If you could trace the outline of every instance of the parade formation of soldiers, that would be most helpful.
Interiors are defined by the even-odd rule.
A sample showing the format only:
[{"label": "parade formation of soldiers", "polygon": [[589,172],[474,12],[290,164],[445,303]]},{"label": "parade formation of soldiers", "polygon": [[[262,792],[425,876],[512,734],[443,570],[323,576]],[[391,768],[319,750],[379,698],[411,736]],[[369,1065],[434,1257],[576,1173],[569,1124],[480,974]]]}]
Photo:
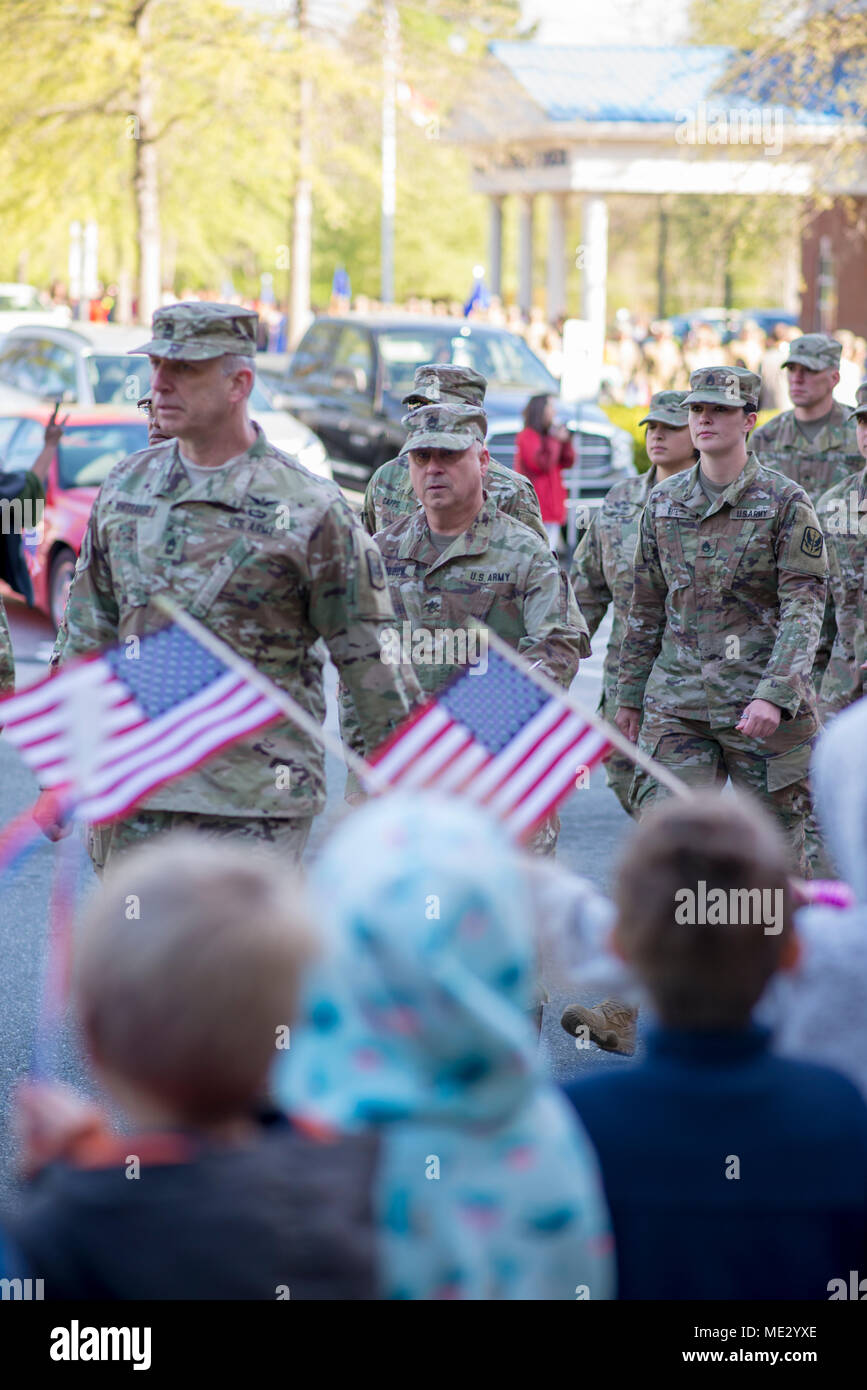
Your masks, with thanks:
[{"label": "parade formation of soldiers", "polygon": [[[867,534],[867,383],[850,413],[833,401],[841,346],[821,333],[794,341],[787,365],[793,408],[755,430],[760,378],[742,367],[703,367],[692,374],[689,392],[660,391],[645,416],[651,471],[615,486],[596,510],[565,575],[549,546],[532,484],[488,456],[483,376],[462,366],[423,365],[405,402],[407,439],[399,457],[376,471],[368,486],[360,523],[334,483],[320,480],[270,445],[246,412],[254,377],[256,315],[233,306],[172,304],[155,314],[152,339],[139,350],[152,360],[151,445],[114,468],[93,507],[52,661],[55,665],[165,624],[154,597],[167,592],[322,722],[324,650],[339,670],[342,733],[354,751],[368,755],[404,720],[423,692],[435,692],[454,671],[445,664],[383,659],[386,630],[441,633],[483,623],[567,690],[609,605],[614,610],[599,707],[603,717],[692,788],[733,782],[764,803],[787,833],[794,868],[809,876],[825,868],[811,809],[808,761],[821,723],[861,696],[866,652],[863,599]],[[288,723],[243,741],[149,797],[139,810],[89,838],[96,869],[130,845],[175,825],[273,842],[297,861],[325,797],[323,753],[316,743]],[[619,751],[608,758],[608,780],[624,809],[636,818],[668,791]],[[0,605],[0,687],[11,689],[13,674],[8,627]],[[532,849],[552,854],[558,825],[555,815],[538,832]],[[275,784],[276,766],[289,768],[288,791]],[[48,819],[44,829],[54,839],[66,829]]]}]

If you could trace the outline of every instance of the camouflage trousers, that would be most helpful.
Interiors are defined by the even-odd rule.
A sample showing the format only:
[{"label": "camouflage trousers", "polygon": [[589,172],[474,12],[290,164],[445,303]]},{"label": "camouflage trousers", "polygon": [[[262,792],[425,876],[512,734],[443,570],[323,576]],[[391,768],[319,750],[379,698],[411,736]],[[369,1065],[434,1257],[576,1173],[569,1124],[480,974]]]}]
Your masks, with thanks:
[{"label": "camouflage trousers", "polygon": [[157,836],[176,830],[186,830],[202,834],[211,839],[225,839],[276,850],[282,854],[288,864],[299,864],[313,823],[311,817],[290,819],[280,818],[238,818],[202,815],[194,813],[153,810],[143,810],[130,816],[106,825],[87,827],[87,848],[96,872],[100,876],[118,857]]},{"label": "camouflage trousers", "polygon": [[[818,724],[811,716],[782,721],[771,739],[761,742],[738,732],[735,728],[713,728],[706,722],[646,710],[639,738],[639,746],[692,788],[723,786],[728,778],[735,787],[751,794],[774,816],[791,846],[794,869],[804,877],[813,877],[805,846],[805,829],[813,814],[808,778],[809,762]],[[640,774],[635,791],[635,806],[641,815],[654,803],[673,794],[650,777]]]}]

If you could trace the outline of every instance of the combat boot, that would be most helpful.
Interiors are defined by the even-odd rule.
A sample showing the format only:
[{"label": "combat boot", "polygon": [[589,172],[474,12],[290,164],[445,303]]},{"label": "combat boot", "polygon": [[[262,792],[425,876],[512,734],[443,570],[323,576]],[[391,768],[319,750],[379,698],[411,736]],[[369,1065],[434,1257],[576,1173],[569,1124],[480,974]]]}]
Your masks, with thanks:
[{"label": "combat boot", "polygon": [[561,1017],[561,1025],[568,1034],[579,1037],[579,1030],[586,1029],[590,1040],[601,1049],[628,1056],[634,1053],[635,1047],[638,1007],[631,1007],[615,999],[607,999],[594,1009],[575,1004],[567,1007]]}]

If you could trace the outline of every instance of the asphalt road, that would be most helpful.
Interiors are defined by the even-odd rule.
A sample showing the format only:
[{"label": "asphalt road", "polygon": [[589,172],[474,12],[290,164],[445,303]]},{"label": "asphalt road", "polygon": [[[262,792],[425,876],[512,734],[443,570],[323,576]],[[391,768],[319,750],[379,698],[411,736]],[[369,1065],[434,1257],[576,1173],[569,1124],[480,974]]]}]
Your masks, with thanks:
[{"label": "asphalt road", "polygon": [[[0,1190],[0,1203],[14,1199],[12,1184],[12,1141],[7,1120],[10,1088],[32,1067],[38,1003],[40,998],[50,895],[58,855],[65,854],[81,895],[89,891],[96,881],[78,836],[57,845],[42,841],[15,871],[0,881]],[[562,807],[558,861],[608,890],[613,866],[630,823],[597,768],[587,788],[575,792]],[[546,978],[551,1001],[545,1011],[542,1044],[555,1077],[565,1079],[584,1069],[628,1065],[625,1060],[593,1049],[579,1049],[558,1024],[564,1004],[577,1001],[575,991],[559,989],[556,979]],[[5,598],[16,654],[18,688],[23,688],[44,673],[55,635],[49,622],[14,599]],[[33,802],[36,794],[35,782],[14,751],[0,739],[0,827]],[[73,1031],[67,1026],[57,1035],[48,1064],[49,1074],[94,1094]],[[328,803],[311,836],[306,858],[314,857],[335,820],[345,813],[343,763],[327,756]],[[610,627],[607,620],[594,640],[594,653],[582,666],[574,687],[574,694],[592,709],[599,696],[602,658]],[[337,732],[333,668],[328,668],[328,724]],[[589,994],[577,995],[579,1002],[596,1002]]]}]

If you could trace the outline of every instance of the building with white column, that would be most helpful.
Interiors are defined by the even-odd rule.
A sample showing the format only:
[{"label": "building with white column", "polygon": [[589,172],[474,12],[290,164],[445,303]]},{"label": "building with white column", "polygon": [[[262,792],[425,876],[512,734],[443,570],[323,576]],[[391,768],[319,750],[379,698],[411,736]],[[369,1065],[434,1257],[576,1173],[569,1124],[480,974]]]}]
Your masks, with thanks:
[{"label": "building with white column", "polygon": [[[474,167],[473,188],[490,197],[489,282],[496,294],[501,291],[504,201],[518,202],[518,304],[526,312],[533,301],[535,200],[548,200],[545,290],[547,315],[550,321],[570,312],[589,320],[598,334],[605,332],[608,219],[607,200],[611,194],[676,195],[704,194],[785,195],[804,201],[819,195],[867,201],[867,132],[862,111],[856,120],[836,110],[832,102],[807,108],[755,104],[737,92],[731,75],[736,51],[723,47],[594,48],[509,41],[491,43],[484,100],[459,116],[454,137],[469,150]],[[863,276],[864,256],[852,258],[850,234],[847,263],[862,265],[861,284],[836,297],[860,321],[845,324],[867,333],[867,277]],[[569,211],[579,199],[583,206],[582,237],[576,248],[565,244]],[[566,304],[567,271],[573,256],[582,276],[581,303]],[[802,326],[812,328],[814,314],[809,283],[800,304],[785,306],[802,315]],[[795,260],[787,280],[796,294],[802,272],[795,242]]]}]

